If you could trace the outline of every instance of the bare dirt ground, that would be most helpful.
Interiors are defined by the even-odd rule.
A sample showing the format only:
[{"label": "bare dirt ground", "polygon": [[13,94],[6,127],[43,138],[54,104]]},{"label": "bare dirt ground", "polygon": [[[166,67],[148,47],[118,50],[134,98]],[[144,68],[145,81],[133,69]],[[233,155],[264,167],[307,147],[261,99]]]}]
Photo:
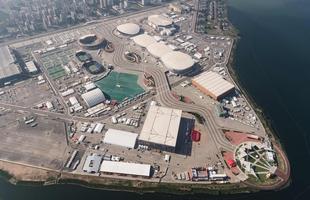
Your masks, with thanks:
[{"label": "bare dirt ground", "polygon": [[58,174],[59,173],[51,171],[35,168],[31,167],[8,162],[4,161],[0,161],[0,169],[1,171],[5,171],[11,175],[14,176],[15,179],[21,181],[36,181],[41,182],[45,181],[54,177],[55,179]]}]

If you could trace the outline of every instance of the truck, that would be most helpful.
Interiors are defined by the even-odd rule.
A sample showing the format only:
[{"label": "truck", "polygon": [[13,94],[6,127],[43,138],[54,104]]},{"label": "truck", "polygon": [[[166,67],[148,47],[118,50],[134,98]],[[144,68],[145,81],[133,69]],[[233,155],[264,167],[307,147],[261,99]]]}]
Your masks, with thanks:
[{"label": "truck", "polygon": [[81,135],[78,140],[77,143],[78,144],[79,144],[84,141],[84,139],[87,137],[85,135]]},{"label": "truck", "polygon": [[115,116],[111,116],[113,117],[111,119],[113,124],[117,124],[118,122]]}]

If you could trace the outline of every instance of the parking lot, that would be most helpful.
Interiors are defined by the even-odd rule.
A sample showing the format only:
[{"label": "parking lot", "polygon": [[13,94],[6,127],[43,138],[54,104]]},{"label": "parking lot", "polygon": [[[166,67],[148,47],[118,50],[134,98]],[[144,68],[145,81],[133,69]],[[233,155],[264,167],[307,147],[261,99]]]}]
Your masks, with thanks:
[{"label": "parking lot", "polygon": [[48,100],[54,97],[52,91],[47,83],[43,84],[37,84],[38,81],[35,77],[33,78],[25,81],[14,86],[11,86],[3,89],[4,94],[0,95],[0,102],[18,105],[23,106],[33,106],[38,103],[44,101]]},{"label": "parking lot", "polygon": [[1,131],[0,152],[0,159],[4,160],[8,160],[24,164],[34,165],[35,166],[59,170],[64,165],[64,157],[66,154],[67,145],[64,132],[65,128],[64,123],[48,119],[35,116],[37,125],[33,127],[29,124],[25,124],[24,117],[30,114],[18,113],[10,111],[1,111],[0,122]]}]

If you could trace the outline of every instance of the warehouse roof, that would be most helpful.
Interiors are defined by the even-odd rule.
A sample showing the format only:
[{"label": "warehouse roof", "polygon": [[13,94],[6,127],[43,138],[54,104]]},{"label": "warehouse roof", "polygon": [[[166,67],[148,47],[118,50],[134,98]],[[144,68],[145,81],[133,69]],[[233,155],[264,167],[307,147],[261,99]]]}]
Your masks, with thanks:
[{"label": "warehouse roof", "polygon": [[193,79],[194,82],[198,84],[202,87],[206,89],[213,94],[218,97],[233,89],[234,89],[235,86],[231,83],[227,81],[220,75],[214,72],[205,72]]},{"label": "warehouse roof", "polygon": [[106,143],[121,146],[129,148],[134,148],[138,134],[125,131],[118,130],[114,129],[108,129],[108,130],[105,134],[105,136],[103,142]]},{"label": "warehouse roof", "polygon": [[102,160],[102,156],[100,156],[96,154],[92,154],[92,155],[87,156],[83,167],[83,171],[90,173],[97,173],[99,171],[101,162]]},{"label": "warehouse roof", "polygon": [[138,46],[146,47],[150,45],[151,44],[156,43],[156,41],[153,37],[146,34],[143,34],[133,37],[132,38],[136,44],[140,45]]},{"label": "warehouse roof", "polygon": [[117,25],[117,30],[122,33],[128,35],[135,35],[139,33],[140,32],[140,28],[139,25],[132,23],[125,23],[127,24],[122,24],[118,26]]},{"label": "warehouse roof", "polygon": [[152,54],[155,57],[159,58],[166,54],[173,51],[172,50],[172,49],[167,46],[167,45],[160,43],[156,43],[158,42],[151,44],[148,46],[147,45],[147,49],[151,55]]},{"label": "warehouse roof", "polygon": [[37,72],[38,70],[34,62],[33,61],[29,61],[25,63],[26,67],[28,71],[28,72],[33,73]]},{"label": "warehouse roof", "polygon": [[100,171],[103,172],[110,173],[123,174],[139,176],[143,176],[150,177],[151,165],[147,164],[129,163],[124,162],[120,162],[108,161],[104,160],[102,163]]},{"label": "warehouse roof", "polygon": [[165,66],[169,69],[180,71],[185,70],[193,66],[194,64],[194,60],[188,55],[184,53],[176,51],[172,51],[172,52],[166,54],[161,57],[161,60]]},{"label": "warehouse roof", "polygon": [[175,147],[176,145],[178,133],[181,119],[182,111],[177,109],[173,109],[165,107],[155,106],[157,105],[151,105],[149,110],[143,127],[139,136],[139,140],[141,140],[153,143],[160,144],[168,146]]},{"label": "warehouse roof", "polygon": [[21,73],[21,71],[18,66],[14,63],[15,61],[15,59],[10,50],[8,46],[4,46],[0,47],[0,79],[3,78],[4,78],[19,74]]},{"label": "warehouse roof", "polygon": [[105,97],[102,91],[98,88],[94,89],[88,92],[81,95],[81,96],[89,108],[90,107],[94,106],[96,105],[104,101],[105,101]]},{"label": "warehouse roof", "polygon": [[169,26],[173,24],[173,20],[162,15],[152,15],[148,17],[148,21],[152,24],[156,26],[162,26],[164,27]]}]

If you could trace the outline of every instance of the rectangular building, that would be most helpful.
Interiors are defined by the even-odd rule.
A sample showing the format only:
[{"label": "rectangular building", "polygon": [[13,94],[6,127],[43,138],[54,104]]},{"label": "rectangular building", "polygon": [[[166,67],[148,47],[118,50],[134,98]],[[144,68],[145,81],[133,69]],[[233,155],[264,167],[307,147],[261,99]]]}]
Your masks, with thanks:
[{"label": "rectangular building", "polygon": [[104,143],[116,145],[129,148],[134,148],[136,143],[136,140],[138,136],[138,134],[125,131],[118,130],[114,129],[108,129],[108,130],[105,134],[105,136],[103,140]]},{"label": "rectangular building", "polygon": [[95,154],[94,154],[87,156],[87,157],[84,164],[83,169],[84,172],[93,173],[98,173],[100,168],[100,165],[102,160],[102,156]]},{"label": "rectangular building", "polygon": [[124,162],[120,162],[110,161],[104,160],[101,165],[100,172],[105,173],[111,174],[126,175],[136,176],[145,177],[150,177],[151,169],[151,165],[147,164],[130,163]]},{"label": "rectangular building", "polygon": [[153,105],[151,105],[148,112],[145,122],[138,139],[140,144],[146,145],[163,150],[170,151],[174,152],[176,147],[179,129],[180,124],[181,120],[182,112],[181,110],[164,107]]},{"label": "rectangular building", "polygon": [[219,100],[233,91],[234,91],[235,87],[233,84],[227,81],[220,75],[214,72],[205,72],[200,75],[192,80],[192,85],[194,86],[202,92],[216,100]]},{"label": "rectangular building", "polygon": [[8,46],[1,46],[0,49],[0,83],[3,83],[7,81],[11,81],[19,78],[17,77],[20,76],[21,72],[21,71],[19,67],[16,63],[15,57]]},{"label": "rectangular building", "polygon": [[27,71],[30,73],[37,73],[38,71],[38,70],[34,62],[35,61],[29,61],[25,63]]}]

